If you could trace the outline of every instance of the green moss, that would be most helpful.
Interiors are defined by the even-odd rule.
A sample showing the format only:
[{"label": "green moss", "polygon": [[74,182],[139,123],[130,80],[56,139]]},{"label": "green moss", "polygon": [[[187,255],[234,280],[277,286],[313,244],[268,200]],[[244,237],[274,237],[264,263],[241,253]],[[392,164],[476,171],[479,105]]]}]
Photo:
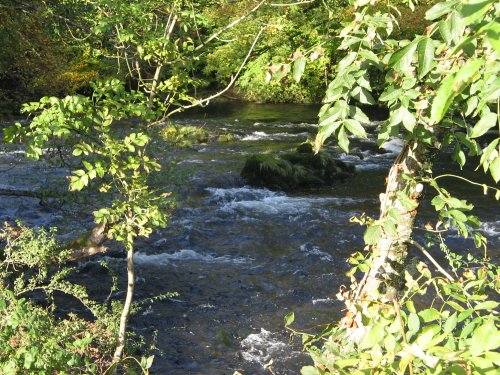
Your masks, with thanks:
[{"label": "green moss", "polygon": [[192,126],[167,125],[159,131],[159,134],[162,139],[172,144],[177,147],[190,147],[194,144],[198,144],[207,143],[210,138],[209,133],[205,129]]},{"label": "green moss", "polygon": [[290,191],[305,188],[319,187],[329,185],[337,181],[342,180],[350,176],[354,173],[354,167],[333,158],[328,154],[324,152],[314,154],[311,147],[300,145],[296,152],[285,154],[280,157],[276,157],[268,155],[252,155],[247,158],[245,165],[240,175],[251,185],[259,187],[265,187],[274,190]]},{"label": "green moss", "polygon": [[233,134],[227,133],[225,134],[223,134],[217,137],[217,142],[224,143],[226,143],[234,141],[235,138]]}]

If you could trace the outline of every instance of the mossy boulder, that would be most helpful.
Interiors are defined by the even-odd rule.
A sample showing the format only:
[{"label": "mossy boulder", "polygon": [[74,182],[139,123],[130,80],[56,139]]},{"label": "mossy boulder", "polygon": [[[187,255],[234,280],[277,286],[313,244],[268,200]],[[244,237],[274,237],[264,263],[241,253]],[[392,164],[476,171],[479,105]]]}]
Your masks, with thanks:
[{"label": "mossy boulder", "polygon": [[326,152],[321,152],[314,154],[310,145],[305,144],[300,146],[295,152],[282,155],[278,157],[262,154],[249,156],[241,173],[241,175],[249,185],[260,187],[264,187],[274,190],[293,191],[308,188],[327,186],[337,181],[344,180],[353,174],[355,170],[353,166],[348,165],[341,161],[335,159]]},{"label": "mossy boulder", "polygon": [[210,138],[208,131],[202,128],[192,126],[172,125],[168,125],[160,129],[159,134],[166,142],[168,142],[177,147],[191,147],[195,144],[201,144],[209,142]]}]

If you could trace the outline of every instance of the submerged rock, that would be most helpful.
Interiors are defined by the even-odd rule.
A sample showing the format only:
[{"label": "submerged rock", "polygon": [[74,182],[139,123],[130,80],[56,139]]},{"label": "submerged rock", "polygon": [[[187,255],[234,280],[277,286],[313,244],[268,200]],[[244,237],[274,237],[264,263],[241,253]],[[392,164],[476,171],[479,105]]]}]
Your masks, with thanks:
[{"label": "submerged rock", "polygon": [[307,144],[303,144],[297,148],[296,152],[284,154],[279,157],[261,154],[259,155],[252,155],[247,158],[246,162],[241,174],[248,184],[257,187],[264,187],[274,190],[292,191],[306,188],[319,187],[329,185],[337,181],[342,180],[352,175],[355,171],[354,167],[334,158],[325,152],[320,152],[314,155],[311,145]]}]

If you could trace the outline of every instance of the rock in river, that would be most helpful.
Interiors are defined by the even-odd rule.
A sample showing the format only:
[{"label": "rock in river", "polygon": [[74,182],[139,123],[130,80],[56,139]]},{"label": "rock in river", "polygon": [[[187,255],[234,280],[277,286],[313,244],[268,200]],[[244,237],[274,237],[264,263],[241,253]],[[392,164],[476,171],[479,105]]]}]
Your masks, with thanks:
[{"label": "rock in river", "polygon": [[334,158],[326,152],[320,151],[315,155],[310,144],[303,144],[297,148],[295,152],[284,154],[278,157],[264,154],[251,155],[247,159],[241,175],[248,184],[257,187],[265,187],[273,190],[294,191],[306,188],[320,187],[330,185],[336,181],[343,180],[353,174],[355,170],[354,167]]}]

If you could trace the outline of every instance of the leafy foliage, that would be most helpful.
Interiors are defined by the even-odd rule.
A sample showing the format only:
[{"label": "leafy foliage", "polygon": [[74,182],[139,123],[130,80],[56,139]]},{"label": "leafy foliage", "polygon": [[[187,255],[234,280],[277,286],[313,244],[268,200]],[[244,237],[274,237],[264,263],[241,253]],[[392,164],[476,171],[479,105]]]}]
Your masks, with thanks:
[{"label": "leafy foliage", "polygon": [[[338,326],[329,326],[318,336],[302,335],[305,347],[310,353],[316,365],[303,368],[302,374],[353,373],[409,374],[460,373],[495,373],[498,366],[499,334],[496,297],[491,295],[498,293],[498,267],[489,263],[486,253],[481,261],[470,255],[468,261],[450,251],[444,241],[445,233],[454,228],[465,238],[472,236],[477,247],[486,247],[486,240],[478,231],[479,219],[471,213],[473,205],[452,195],[440,185],[440,178],[448,177],[483,187],[485,193],[494,192],[497,200],[500,196],[498,187],[478,183],[453,175],[432,176],[432,158],[420,150],[452,147],[454,160],[462,167],[470,156],[479,156],[479,166],[496,182],[500,181],[497,127],[499,98],[498,72],[500,68],[497,30],[500,7],[493,1],[449,1],[436,4],[426,11],[426,19],[432,22],[423,35],[417,35],[410,41],[390,39],[400,14],[396,8],[383,9],[371,6],[373,2],[355,1],[354,21],[346,25],[340,33],[340,46],[347,54],[337,65],[335,78],[329,85],[320,114],[319,129],[315,144],[318,150],[328,137],[335,137],[343,150],[349,151],[349,134],[365,137],[363,125],[369,121],[360,106],[377,104],[387,106],[390,115],[378,130],[378,145],[401,133],[406,145],[400,157],[413,156],[408,165],[398,158],[389,175],[391,186],[382,197],[382,214],[378,220],[363,217],[352,220],[368,226],[364,239],[371,254],[356,253],[351,259],[351,288],[342,290],[338,296],[348,304],[349,311]],[[439,215],[436,224],[427,226],[430,247],[435,244],[444,252],[454,276],[441,267],[426,249],[411,239],[405,221],[411,223],[418,209],[424,183],[438,193],[431,201]],[[412,244],[422,252],[440,273],[433,275],[426,263],[409,260],[402,264],[376,253],[386,241],[392,241],[389,251],[405,259],[407,245]],[[381,93],[373,88],[370,71],[377,69],[384,78]],[[377,290],[365,295],[362,288],[375,278],[380,282]],[[486,146],[482,147],[477,139],[489,132],[493,134],[482,139]],[[360,273],[364,276],[358,284],[356,278]],[[491,332],[487,338],[479,342],[486,332]],[[406,243],[397,243],[404,235]]]},{"label": "leafy foliage", "polygon": [[[441,276],[432,276],[428,267],[422,262],[416,265],[417,272],[413,276],[406,270],[405,275],[408,288],[404,296],[396,303],[382,306],[375,315],[363,314],[363,322],[368,331],[356,341],[347,335],[345,330],[330,325],[318,336],[302,334],[303,343],[316,363],[316,367],[305,367],[301,373],[321,374],[350,372],[356,374],[362,374],[375,371],[381,374],[404,374],[411,366],[413,373],[480,373],[493,374],[499,362],[498,349],[500,345],[498,325],[498,317],[489,311],[498,307],[498,302],[488,299],[488,293],[498,289],[498,268],[486,265],[473,270],[471,262],[463,269],[460,281],[451,281]],[[431,300],[428,306],[419,305],[418,311],[413,301],[416,294],[425,294],[429,288],[434,288],[439,296]],[[293,320],[288,319],[287,325],[292,324]]]},{"label": "leafy foliage", "polygon": [[[90,300],[84,287],[66,280],[74,269],[66,267],[55,269],[56,265],[64,263],[70,253],[63,249],[55,239],[55,230],[48,232],[44,230],[37,231],[21,225],[17,228],[6,226],[0,234],[5,243],[1,250],[0,276],[2,281],[0,285],[0,370],[2,374],[35,373],[43,374],[62,373],[98,373],[108,366],[114,346],[112,331],[117,322],[105,308]],[[89,322],[73,314],[64,319],[55,317],[56,306],[52,297],[54,293],[62,293],[73,298],[87,308],[98,319],[94,322]],[[27,296],[34,293],[41,293],[47,296],[46,306],[35,305]]]}]

